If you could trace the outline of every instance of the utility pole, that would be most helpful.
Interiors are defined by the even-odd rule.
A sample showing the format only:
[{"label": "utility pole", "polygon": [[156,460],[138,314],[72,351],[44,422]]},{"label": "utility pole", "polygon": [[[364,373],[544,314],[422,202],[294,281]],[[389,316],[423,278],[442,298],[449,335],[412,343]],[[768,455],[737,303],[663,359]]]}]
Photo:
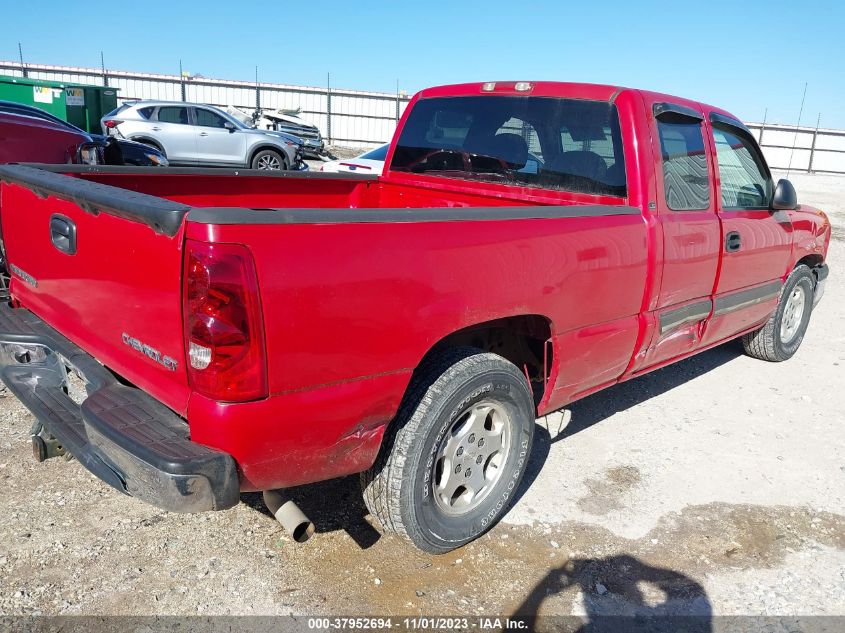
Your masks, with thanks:
[{"label": "utility pole", "polygon": [[187,101],[186,96],[186,89],[184,73],[182,64],[182,60],[180,58],[179,63],[180,89],[181,89],[181,99],[183,102]]},{"label": "utility pole", "polygon": [[332,142],[332,131],[331,122],[332,118],[331,101],[331,90],[330,73],[327,73],[327,123],[326,132],[328,143],[331,144]]},{"label": "utility pole", "polygon": [[28,71],[23,59],[22,46],[20,42],[18,43],[19,53],[19,57],[22,75],[24,78],[28,78]]},{"label": "utility pole", "polygon": [[815,152],[817,138],[820,125],[820,119],[821,115],[819,112],[817,119],[817,123],[813,135],[811,144],[809,161],[808,168],[808,173],[812,173],[813,169],[814,152]]},{"label": "utility pole", "polygon": [[106,88],[109,85],[104,63],[104,54],[102,49],[100,54],[101,60],[101,68],[103,84]]},{"label": "utility pole", "polygon": [[261,109],[261,99],[259,83],[258,67],[256,64],[255,69],[255,101],[256,117],[256,121]]}]

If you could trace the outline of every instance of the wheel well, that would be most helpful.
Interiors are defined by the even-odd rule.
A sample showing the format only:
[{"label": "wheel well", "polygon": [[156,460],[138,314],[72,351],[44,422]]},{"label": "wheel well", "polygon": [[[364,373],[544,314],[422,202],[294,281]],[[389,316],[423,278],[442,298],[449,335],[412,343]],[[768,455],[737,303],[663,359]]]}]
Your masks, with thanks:
[{"label": "wheel well", "polygon": [[545,393],[553,367],[553,348],[551,344],[551,323],[546,317],[539,315],[519,315],[476,324],[449,334],[430,349],[425,358],[449,348],[469,346],[500,355],[511,362],[527,375],[535,400],[535,405],[539,405]]},{"label": "wheel well", "polygon": [[146,137],[133,137],[128,140],[130,140],[144,144],[148,145],[155,148],[163,154],[165,154],[163,147],[157,142],[153,140]]},{"label": "wheel well", "polygon": [[262,145],[252,150],[252,151],[249,157],[248,164],[251,168],[252,162],[257,154],[262,151],[266,150],[270,150],[278,154],[282,159],[287,166],[288,160],[286,153],[283,150],[276,146],[270,145]]},{"label": "wheel well", "polygon": [[818,254],[812,254],[806,256],[797,262],[795,266],[804,265],[808,266],[813,272],[813,276],[817,284],[817,271],[814,271],[814,267],[818,266],[824,263],[824,259],[822,255]]},{"label": "wheel well", "polygon": [[825,262],[821,254],[812,254],[806,256],[800,260],[796,263],[796,267],[800,265],[806,265],[811,268],[812,268]]}]

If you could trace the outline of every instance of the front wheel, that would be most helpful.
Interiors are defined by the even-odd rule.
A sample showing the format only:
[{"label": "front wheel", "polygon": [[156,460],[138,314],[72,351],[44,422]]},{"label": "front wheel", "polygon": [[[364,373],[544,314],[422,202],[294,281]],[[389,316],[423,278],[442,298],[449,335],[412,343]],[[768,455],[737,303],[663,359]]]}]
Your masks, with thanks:
[{"label": "front wheel", "polygon": [[458,348],[430,358],[416,373],[397,417],[392,423],[374,466],[362,475],[364,499],[371,514],[376,517],[384,529],[407,537],[420,549],[433,553],[444,553],[472,541],[498,522],[512,502],[524,473],[530,453],[534,423],[533,397],[526,378],[517,367],[500,356],[471,348]]},{"label": "front wheel", "polygon": [[251,169],[264,170],[283,170],[287,169],[287,165],[283,156],[274,150],[261,150],[253,158],[251,164]]},{"label": "front wheel", "polygon": [[752,357],[773,362],[780,362],[791,358],[799,348],[806,332],[812,310],[815,286],[814,278],[811,269],[804,265],[799,265],[791,272],[783,286],[780,299],[776,309],[766,324],[761,328],[742,337],[742,341],[745,352]]}]

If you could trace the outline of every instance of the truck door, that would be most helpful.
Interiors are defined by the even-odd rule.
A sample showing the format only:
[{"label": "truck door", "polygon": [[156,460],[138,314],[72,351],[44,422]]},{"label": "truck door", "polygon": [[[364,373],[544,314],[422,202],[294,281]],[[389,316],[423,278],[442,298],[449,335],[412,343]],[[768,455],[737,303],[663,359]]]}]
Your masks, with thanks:
[{"label": "truck door", "polygon": [[717,203],[722,232],[721,265],[715,296],[714,314],[704,337],[705,344],[723,339],[764,321],[775,308],[780,292],[782,278],[788,265],[792,241],[792,226],[787,212],[770,210],[773,183],[769,170],[753,136],[741,122],[712,111],[709,115],[709,141],[712,145],[717,176]]},{"label": "truck door", "polygon": [[662,256],[662,278],[655,313],[655,322],[649,342],[638,355],[633,371],[637,371],[688,353],[700,346],[704,323],[712,311],[712,294],[717,274],[721,236],[713,191],[714,175],[703,112],[698,104],[686,104],[659,102],[652,105],[653,118],[651,134],[656,173],[656,208],[663,235]]}]

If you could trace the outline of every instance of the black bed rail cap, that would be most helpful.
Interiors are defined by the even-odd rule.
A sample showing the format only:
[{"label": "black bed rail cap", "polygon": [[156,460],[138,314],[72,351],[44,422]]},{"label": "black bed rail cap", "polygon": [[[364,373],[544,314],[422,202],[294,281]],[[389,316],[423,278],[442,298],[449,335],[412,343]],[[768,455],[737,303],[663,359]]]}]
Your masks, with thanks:
[{"label": "black bed rail cap", "polygon": [[75,203],[86,212],[94,214],[104,213],[150,226],[153,230],[171,237],[175,235],[191,207],[158,197],[45,170],[26,165],[0,165],[0,180],[25,187],[42,197],[52,196]]}]

